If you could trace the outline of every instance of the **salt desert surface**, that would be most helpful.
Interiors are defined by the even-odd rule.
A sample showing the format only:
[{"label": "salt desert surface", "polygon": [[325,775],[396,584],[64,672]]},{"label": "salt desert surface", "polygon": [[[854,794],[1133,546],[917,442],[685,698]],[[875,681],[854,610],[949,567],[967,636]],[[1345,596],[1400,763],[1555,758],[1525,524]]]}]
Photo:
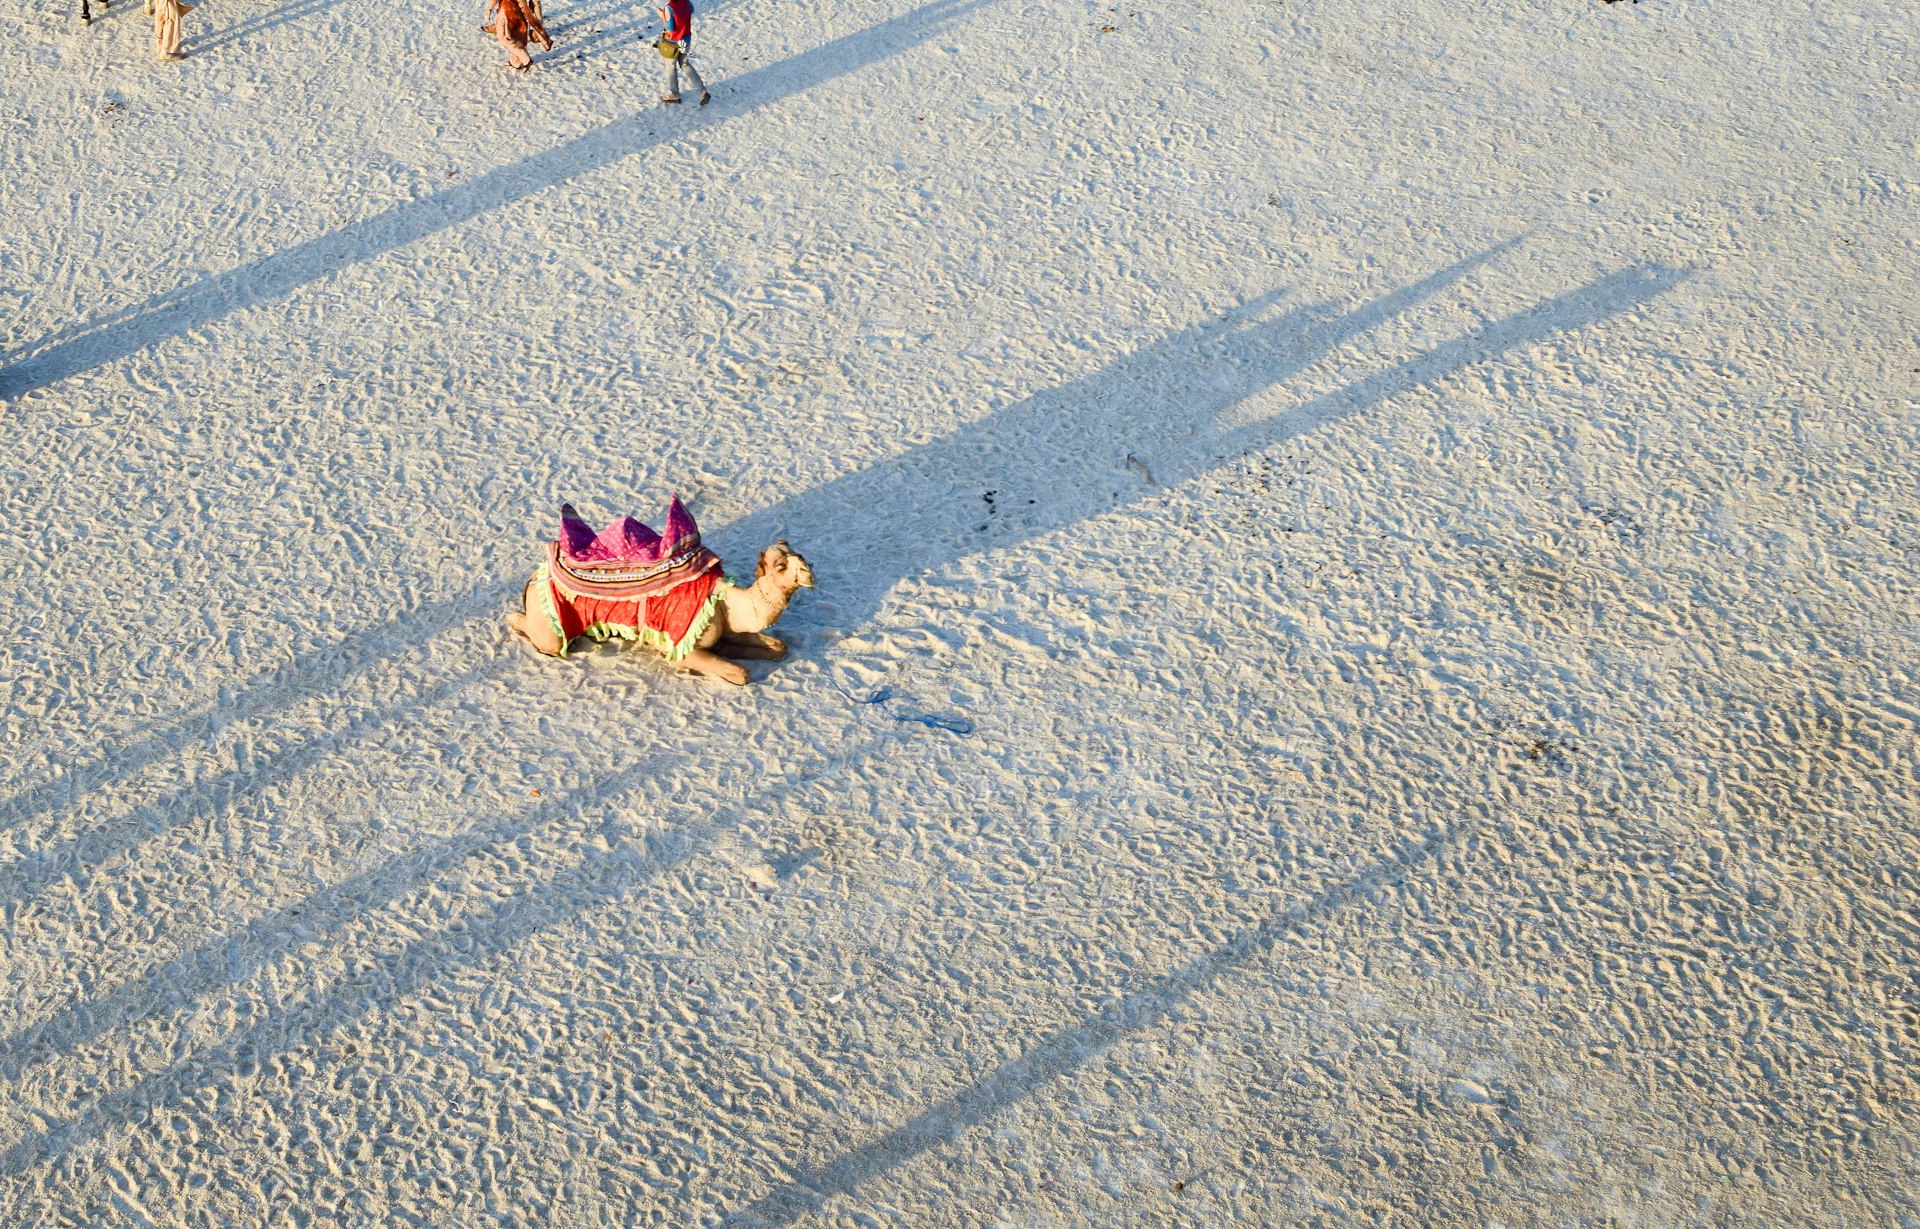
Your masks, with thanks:
[{"label": "salt desert surface", "polygon": [[[590,1226],[1920,1225],[1920,277],[1920,28],[1904,0],[1714,4],[1698,0],[1203,0],[1169,9],[1043,0],[714,0],[696,27],[713,106],[662,108],[652,10],[620,0],[551,0],[555,51],[515,78],[468,0],[207,0],[188,16],[185,62],[156,63],[137,0],[80,27],[69,3],[5,2],[0,100],[0,626],[0,1225]],[[609,648],[543,661],[502,627],[567,498],[593,519],[658,515],[677,490],[736,572],[784,535],[820,577],[780,625],[796,652],[736,691]]]}]

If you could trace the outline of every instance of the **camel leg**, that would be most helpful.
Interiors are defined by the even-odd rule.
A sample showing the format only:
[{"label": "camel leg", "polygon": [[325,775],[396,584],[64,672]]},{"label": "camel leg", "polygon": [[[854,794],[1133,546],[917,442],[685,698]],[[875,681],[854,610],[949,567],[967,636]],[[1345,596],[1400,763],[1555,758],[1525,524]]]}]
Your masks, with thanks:
[{"label": "camel leg", "polygon": [[784,641],[763,633],[727,633],[715,646],[715,651],[725,656],[742,659],[769,660],[779,660],[787,655],[787,647]]},{"label": "camel leg", "polygon": [[680,661],[672,663],[676,669],[709,675],[736,686],[744,686],[748,681],[748,676],[743,667],[724,660],[709,650],[695,647]]},{"label": "camel leg", "polygon": [[547,620],[535,618],[528,613],[533,586],[531,581],[523,592],[523,611],[508,614],[506,621],[510,629],[526,639],[536,651],[549,656],[559,656],[566,647]]}]

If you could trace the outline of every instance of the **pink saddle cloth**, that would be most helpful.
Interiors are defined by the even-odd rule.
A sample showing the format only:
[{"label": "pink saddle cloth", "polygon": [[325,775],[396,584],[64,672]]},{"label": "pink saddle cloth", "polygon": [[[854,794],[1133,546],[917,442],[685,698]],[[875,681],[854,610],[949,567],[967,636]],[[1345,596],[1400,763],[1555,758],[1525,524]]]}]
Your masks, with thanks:
[{"label": "pink saddle cloth", "polygon": [[663,534],[627,515],[596,534],[570,503],[562,507],[560,536],[548,545],[546,564],[535,578],[547,599],[545,612],[564,642],[585,634],[601,641],[612,636],[649,642],[675,661],[684,657],[706,630],[727,586],[720,558],[702,545],[697,525],[676,494],[668,508]]}]

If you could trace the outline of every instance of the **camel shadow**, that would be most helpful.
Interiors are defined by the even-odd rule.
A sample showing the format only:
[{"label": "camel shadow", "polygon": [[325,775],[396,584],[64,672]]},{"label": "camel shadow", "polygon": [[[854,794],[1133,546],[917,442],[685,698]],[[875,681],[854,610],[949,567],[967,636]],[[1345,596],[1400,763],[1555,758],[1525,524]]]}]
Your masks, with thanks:
[{"label": "camel shadow", "polygon": [[[1448,341],[1274,417],[1235,427],[1225,421],[1229,411],[1354,336],[1388,321],[1512,246],[1504,243],[1348,312],[1315,307],[1271,314],[1278,296],[1260,296],[1236,311],[1178,331],[1088,376],[1017,402],[957,431],[779,502],[720,529],[719,535],[758,543],[782,532],[815,533],[835,551],[860,552],[866,567],[844,585],[839,615],[856,622],[872,617],[897,579],[1072,524],[1126,496],[1066,485],[1061,470],[1129,445],[1150,450],[1163,484],[1188,482],[1247,450],[1265,448],[1518,347],[1631,310],[1679,282],[1682,272],[1658,268],[1622,270],[1475,333]],[[496,843],[520,838],[566,807],[609,804],[657,771],[658,751],[568,799],[463,833],[314,893],[0,1042],[0,1070],[15,1078],[25,1066],[82,1044],[130,1020],[165,1010],[179,996],[238,980],[322,933],[341,929]],[[94,1102],[68,1123],[0,1155],[0,1173],[13,1174],[214,1077],[231,1061],[338,1027],[398,994],[525,938],[523,901],[481,917],[455,937],[430,935],[384,958],[377,998],[360,981],[299,1005]],[[254,714],[369,666],[428,631],[447,630],[497,605],[524,572],[516,572],[360,633],[253,682],[228,704],[144,740],[135,757],[151,764],[186,734]],[[1070,1056],[1165,1012],[1153,1003],[1176,1001],[1310,918],[1293,914],[1130,997],[1135,1006],[1048,1042],[966,1093],[914,1120],[966,1123],[1079,1065]],[[847,1189],[928,1145],[930,1126],[910,1123],[884,1140],[820,1169],[755,1205],[754,1217],[786,1224],[821,1193]],[[962,476],[1038,493],[1025,520],[983,533],[927,533],[951,522],[926,504],[927,479]],[[142,834],[207,801],[197,786],[144,809],[133,839],[76,837],[61,866],[130,848]],[[310,765],[332,745],[322,734],[216,786],[225,797]],[[653,875],[719,831],[717,819],[683,827],[664,840],[676,854],[644,872]],[[434,688],[424,703],[452,695],[499,665],[492,662]],[[567,916],[582,908],[561,877],[545,890]],[[81,782],[103,783],[125,774],[104,759]],[[33,790],[7,807],[51,801]],[[1415,855],[1404,849],[1382,866],[1403,866]],[[1225,384],[1214,378],[1224,365],[1242,376]]]},{"label": "camel shadow", "polygon": [[[1513,246],[1509,241],[1345,312],[1318,304],[1275,313],[1277,295],[1262,295],[1229,312],[1167,336],[1090,375],[1017,402],[945,436],[781,500],[725,528],[722,535],[743,545],[787,537],[821,560],[821,601],[800,605],[790,617],[799,627],[831,616],[844,629],[867,624],[898,580],[916,577],[969,556],[1007,549],[1152,496],[1154,489],[1127,471],[1129,453],[1146,463],[1159,487],[1179,487],[1246,453],[1263,450],[1404,393],[1433,385],[1469,365],[1628,311],[1668,290],[1686,274],[1659,267],[1625,269],[1256,422],[1230,426],[1229,416],[1244,402],[1462,278]],[[989,490],[1006,513],[982,517],[980,495]],[[856,575],[834,576],[835,559],[857,561]]]},{"label": "camel shadow", "polygon": [[[1276,416],[1234,428],[1223,421],[1242,402],[1466,276],[1513,245],[1510,240],[1347,312],[1305,307],[1270,316],[1278,295],[1270,294],[1163,338],[1090,375],[1021,400],[944,436],[796,494],[707,533],[724,556],[747,557],[780,536],[798,541],[814,560],[857,559],[858,570],[840,574],[816,565],[831,605],[800,604],[787,616],[790,627],[865,626],[897,583],[983,551],[1005,549],[1147,497],[1151,488],[1112,481],[1125,450],[1147,455],[1161,485],[1179,486],[1246,452],[1265,448],[1520,346],[1628,311],[1676,284],[1685,274],[1660,267],[1621,270],[1466,337],[1456,338]],[[329,646],[307,652],[186,718],[0,803],[0,818],[10,827],[62,807],[245,720],[369,670],[392,654],[514,602],[529,563],[524,558],[467,592],[430,602]],[[139,809],[133,820],[69,838],[0,870],[0,900],[87,868],[196,812],[211,787],[196,786]],[[249,767],[244,778],[215,783],[223,793],[257,786],[295,772],[338,736],[322,732]],[[1002,491],[1014,514],[975,531],[974,488]],[[1213,375],[1224,368],[1239,374],[1224,386]]]}]

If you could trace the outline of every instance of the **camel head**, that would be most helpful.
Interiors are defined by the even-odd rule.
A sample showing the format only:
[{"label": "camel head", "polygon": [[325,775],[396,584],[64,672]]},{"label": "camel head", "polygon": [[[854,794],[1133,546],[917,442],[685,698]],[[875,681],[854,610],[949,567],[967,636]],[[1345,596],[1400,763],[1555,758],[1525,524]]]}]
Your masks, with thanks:
[{"label": "camel head", "polygon": [[789,594],[801,587],[814,587],[814,577],[809,563],[783,539],[763,550],[759,558],[755,581],[772,575],[775,585]]}]

